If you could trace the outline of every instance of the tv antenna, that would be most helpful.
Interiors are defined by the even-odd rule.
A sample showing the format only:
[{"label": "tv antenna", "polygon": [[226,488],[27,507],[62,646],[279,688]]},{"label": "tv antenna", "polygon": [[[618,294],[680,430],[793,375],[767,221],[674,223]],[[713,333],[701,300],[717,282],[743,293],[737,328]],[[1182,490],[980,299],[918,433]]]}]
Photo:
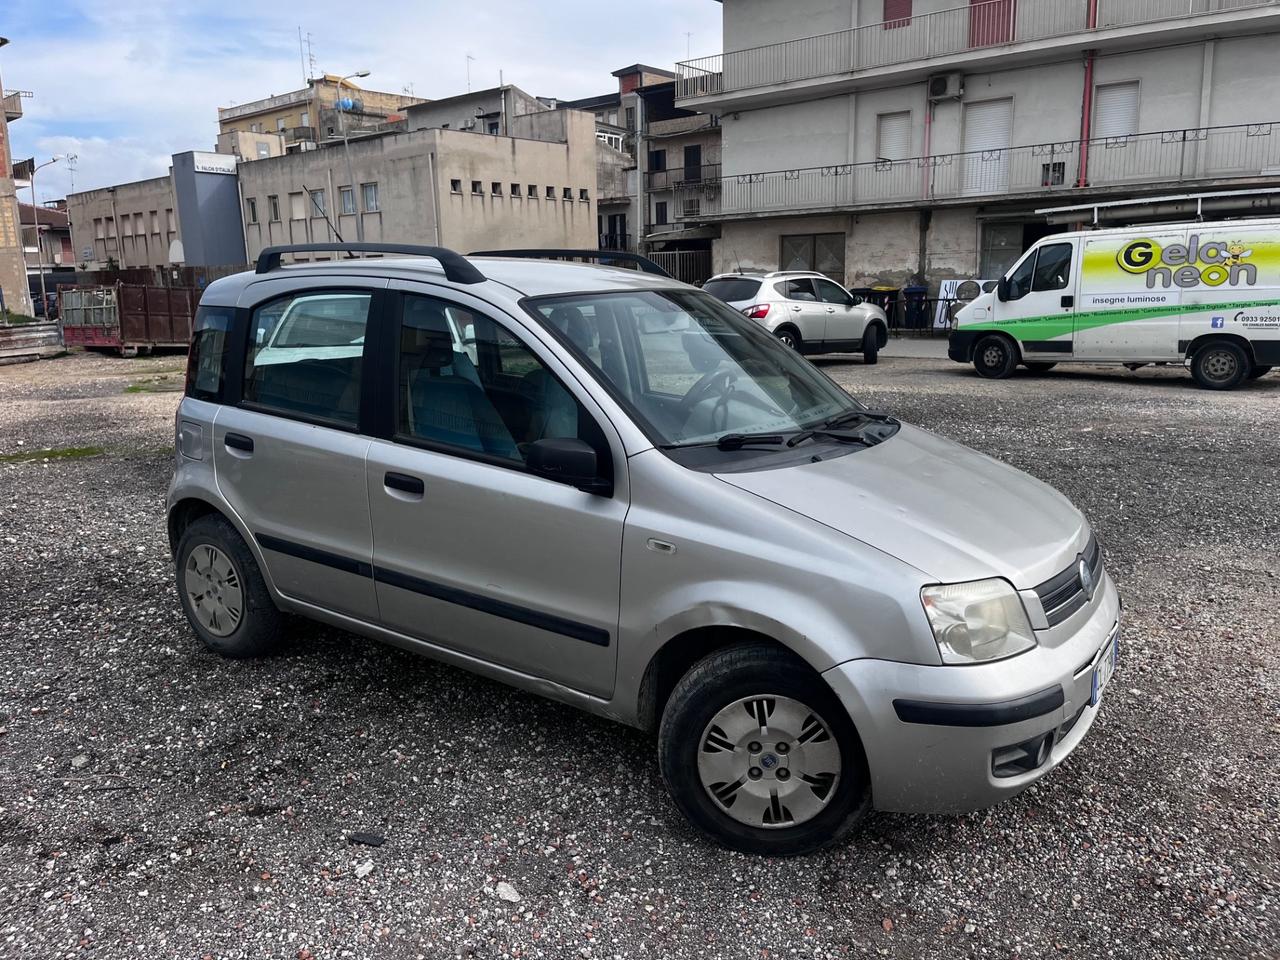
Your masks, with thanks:
[{"label": "tv antenna", "polygon": [[466,84],[467,92],[471,93],[471,64],[476,58],[468,52],[465,56],[466,64]]}]

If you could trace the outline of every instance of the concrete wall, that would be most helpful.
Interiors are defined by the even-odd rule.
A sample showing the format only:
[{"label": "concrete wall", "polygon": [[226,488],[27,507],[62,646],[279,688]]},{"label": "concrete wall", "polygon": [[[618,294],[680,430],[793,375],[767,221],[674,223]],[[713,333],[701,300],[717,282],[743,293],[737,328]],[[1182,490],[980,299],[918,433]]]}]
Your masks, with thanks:
[{"label": "concrete wall", "polygon": [[409,107],[406,111],[409,131],[433,128],[447,128],[460,131],[467,130],[477,133],[489,133],[489,124],[498,123],[498,135],[517,135],[511,125],[515,117],[552,110],[536,98],[513,86],[506,86],[423,103]]},{"label": "concrete wall", "polygon": [[[165,266],[170,263],[168,255],[172,242],[180,237],[175,194],[171,177],[166,176],[71,194],[67,198],[72,230],[74,253],[78,263],[88,263],[90,269],[103,269],[113,259],[119,267]],[[85,250],[90,250],[93,255],[86,260]],[[143,230],[137,231],[140,217]]]},{"label": "concrete wall", "polygon": [[252,133],[245,131],[219,133],[215,148],[218,153],[233,155],[242,160],[249,161],[283,155],[285,151],[284,140],[280,134],[272,132]]},{"label": "concrete wall", "polygon": [[[9,144],[8,124],[4,112],[0,109],[0,291],[3,295],[5,307],[9,312],[31,315],[33,307],[28,290],[22,245],[20,219],[14,180],[10,176],[12,160]],[[3,97],[3,85],[0,83],[0,97]]]}]

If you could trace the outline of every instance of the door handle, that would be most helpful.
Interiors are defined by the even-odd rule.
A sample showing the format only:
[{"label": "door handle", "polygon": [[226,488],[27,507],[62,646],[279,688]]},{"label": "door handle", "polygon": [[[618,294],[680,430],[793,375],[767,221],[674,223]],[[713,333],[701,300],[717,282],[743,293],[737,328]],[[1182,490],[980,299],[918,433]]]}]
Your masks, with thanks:
[{"label": "door handle", "polygon": [[425,485],[422,479],[406,474],[395,472],[387,472],[384,477],[384,484],[387,489],[398,491],[419,499],[424,495]]},{"label": "door handle", "polygon": [[227,448],[240,451],[251,454],[254,450],[254,440],[250,437],[236,433],[228,432],[224,437],[224,443]]},{"label": "door handle", "polygon": [[1060,300],[1062,308],[1070,308],[1074,306],[1074,295],[1063,295]]}]

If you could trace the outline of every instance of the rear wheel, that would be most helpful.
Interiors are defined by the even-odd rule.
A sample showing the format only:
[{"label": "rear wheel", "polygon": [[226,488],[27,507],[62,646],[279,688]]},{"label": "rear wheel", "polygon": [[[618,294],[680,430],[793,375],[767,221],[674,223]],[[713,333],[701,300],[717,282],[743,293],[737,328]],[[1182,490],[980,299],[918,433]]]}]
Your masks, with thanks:
[{"label": "rear wheel", "polygon": [[1207,389],[1226,390],[1235,388],[1248,376],[1252,365],[1244,349],[1238,344],[1229,340],[1216,340],[1202,346],[1193,356],[1191,366],[1192,375],[1200,386]]},{"label": "rear wheel", "polygon": [[659,735],[659,759],[662,775],[676,804],[695,827],[720,844],[746,852],[785,856],[805,853],[837,842],[847,836],[870,807],[870,794],[862,746],[843,706],[819,676],[792,655],[766,644],[746,644],[715,652],[698,663],[679,681],[663,712]]},{"label": "rear wheel", "polygon": [[1254,364],[1246,378],[1252,380],[1265,376],[1274,368],[1269,365],[1258,365]]},{"label": "rear wheel", "polygon": [[1055,362],[1027,362],[1024,365],[1029,372],[1036,373],[1043,373],[1053,369],[1058,364]]},{"label": "rear wheel", "polygon": [[978,341],[974,350],[973,363],[978,373],[985,378],[1002,379],[1011,376],[1019,362],[1017,350],[1010,338],[1000,335],[990,335]]},{"label": "rear wheel", "polygon": [[782,327],[777,330],[775,334],[782,343],[797,352],[801,351],[802,341],[798,331],[791,327]]},{"label": "rear wheel", "polygon": [[184,612],[193,629],[209,649],[223,656],[241,658],[263,655],[272,652],[278,645],[285,619],[271,599],[253,555],[235,529],[222,516],[206,515],[192,522],[181,535],[175,557],[177,584]]},{"label": "rear wheel", "polygon": [[880,327],[874,324],[865,329],[863,340],[863,359],[865,364],[872,365],[878,363],[878,355],[881,345]]}]

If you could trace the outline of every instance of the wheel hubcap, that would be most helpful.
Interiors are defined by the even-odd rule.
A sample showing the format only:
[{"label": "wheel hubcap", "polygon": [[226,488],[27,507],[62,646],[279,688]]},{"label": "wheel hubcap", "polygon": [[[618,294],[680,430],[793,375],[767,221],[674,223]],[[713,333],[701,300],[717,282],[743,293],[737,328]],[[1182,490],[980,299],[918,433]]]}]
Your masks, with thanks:
[{"label": "wheel hubcap", "polygon": [[1215,351],[1206,357],[1203,368],[1206,375],[1215,380],[1228,380],[1237,373],[1237,361],[1234,355],[1223,351]]},{"label": "wheel hubcap", "polygon": [[802,824],[819,814],[834,795],[841,776],[841,753],[829,726],[817,713],[802,702],[784,696],[766,695],[739,699],[717,712],[704,731],[698,754],[698,772],[702,785],[718,808],[738,822],[755,827],[784,828]]},{"label": "wheel hubcap", "polygon": [[229,558],[217,547],[207,544],[199,544],[190,552],[184,570],[184,585],[193,613],[203,627],[216,636],[225,637],[234,632],[242,620],[244,609],[242,585],[237,572]]},{"label": "wheel hubcap", "polygon": [[1003,351],[999,346],[991,345],[986,348],[983,354],[983,361],[986,366],[991,367],[995,367],[1001,365],[1004,360]]}]

